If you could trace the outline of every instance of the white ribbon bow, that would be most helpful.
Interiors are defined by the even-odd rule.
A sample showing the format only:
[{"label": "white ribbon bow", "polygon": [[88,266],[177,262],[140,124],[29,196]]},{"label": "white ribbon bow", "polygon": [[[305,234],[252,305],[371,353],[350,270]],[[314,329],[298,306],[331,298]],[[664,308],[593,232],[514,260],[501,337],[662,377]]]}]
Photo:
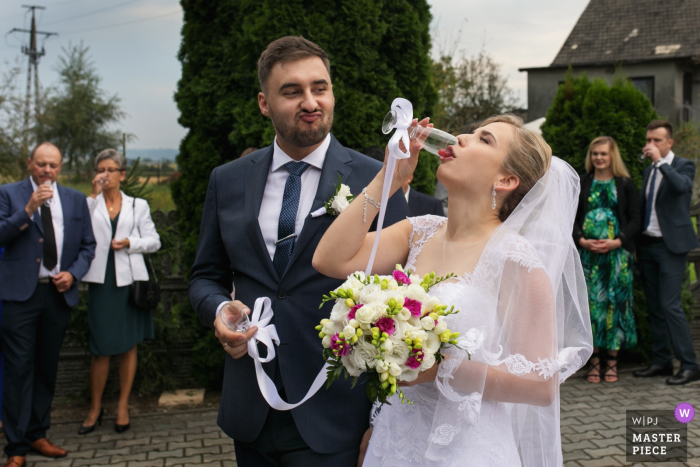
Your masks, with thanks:
[{"label": "white ribbon bow", "polygon": [[[250,321],[251,326],[257,326],[258,330],[253,339],[248,341],[248,354],[253,358],[259,387],[264,398],[272,408],[282,411],[290,410],[302,404],[316,393],[325,383],[328,364],[325,364],[315,379],[311,387],[304,398],[296,404],[290,404],[281,399],[273,381],[263,370],[262,363],[270,362],[276,357],[275,344],[279,345],[280,341],[275,325],[270,323],[274,314],[271,308],[271,300],[267,297],[261,297],[256,300]],[[264,359],[259,356],[257,342],[261,343],[267,347],[267,355]]]},{"label": "white ribbon bow", "polygon": [[[391,109],[396,113],[396,121],[392,127],[396,130],[389,142],[388,147],[390,156],[387,163],[377,223],[377,227],[375,239],[372,250],[365,273],[368,278],[371,274],[373,265],[376,255],[379,243],[380,236],[383,225],[392,182],[397,159],[405,159],[410,157],[410,140],[408,131],[413,119],[413,108],[411,102],[402,98],[397,98],[393,101]],[[404,144],[405,152],[401,150],[399,145],[400,141]]]}]

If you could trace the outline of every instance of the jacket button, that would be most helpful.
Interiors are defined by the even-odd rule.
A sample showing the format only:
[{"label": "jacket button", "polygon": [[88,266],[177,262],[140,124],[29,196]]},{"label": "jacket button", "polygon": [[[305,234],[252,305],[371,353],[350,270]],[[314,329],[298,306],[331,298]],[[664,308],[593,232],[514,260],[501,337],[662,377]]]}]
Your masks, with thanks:
[{"label": "jacket button", "polygon": [[43,241],[43,238],[39,238],[39,243],[43,243],[44,239]]},{"label": "jacket button", "polygon": [[37,264],[40,264],[41,263],[41,259],[39,258],[36,259]]},{"label": "jacket button", "polygon": [[278,293],[277,297],[280,299],[284,299],[286,298],[286,294],[284,290],[279,290]]}]

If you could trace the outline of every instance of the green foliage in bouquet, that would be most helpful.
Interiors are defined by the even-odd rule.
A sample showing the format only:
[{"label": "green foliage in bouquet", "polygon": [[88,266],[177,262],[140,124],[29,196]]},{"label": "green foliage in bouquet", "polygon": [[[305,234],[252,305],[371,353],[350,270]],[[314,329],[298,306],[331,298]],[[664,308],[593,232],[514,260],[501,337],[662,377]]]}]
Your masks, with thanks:
[{"label": "green foliage in bouquet", "polygon": [[178,162],[182,175],[172,186],[173,198],[180,212],[186,263],[192,264],[208,181],[212,169],[236,158],[247,147],[263,147],[272,143],[275,134],[271,122],[260,114],[257,102],[259,88],[256,66],[259,56],[270,42],[284,35],[300,35],[318,44],[328,52],[332,66],[331,73],[336,101],[333,135],[345,146],[361,151],[372,146],[384,147],[389,139],[381,133],[381,123],[394,98],[400,96],[411,100],[416,115],[429,115],[437,98],[430,77],[430,10],[427,0],[336,0],[329,2],[314,0],[213,0],[209,1],[181,0],[184,17],[181,46],[178,57],[182,65],[182,74],[175,97],[180,113],[179,123],[189,131],[180,144]]}]

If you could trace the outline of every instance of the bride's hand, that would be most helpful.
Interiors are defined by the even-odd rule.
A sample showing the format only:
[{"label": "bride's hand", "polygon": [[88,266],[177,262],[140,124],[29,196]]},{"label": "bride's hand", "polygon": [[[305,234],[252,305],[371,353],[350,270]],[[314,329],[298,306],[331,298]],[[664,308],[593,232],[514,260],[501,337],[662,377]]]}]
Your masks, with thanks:
[{"label": "bride's hand", "polygon": [[419,372],[418,376],[415,380],[408,382],[398,382],[398,386],[403,387],[408,387],[424,383],[431,382],[435,381],[437,374],[439,365],[436,362],[432,367],[425,371]]},{"label": "bride's hand", "polygon": [[[414,172],[418,162],[419,154],[425,140],[430,132],[420,132],[418,137],[411,140],[409,149],[410,153],[410,157],[406,159],[400,159],[396,161],[396,166],[392,182],[392,187],[397,189],[407,181]],[[424,128],[432,128],[433,124],[429,123],[429,118],[425,118],[419,122],[415,118],[410,127],[420,126]],[[385,151],[385,156],[384,165],[378,176],[383,180],[385,176],[387,162],[390,156],[388,146]],[[405,150],[404,144],[400,141],[399,146],[401,150]]]}]

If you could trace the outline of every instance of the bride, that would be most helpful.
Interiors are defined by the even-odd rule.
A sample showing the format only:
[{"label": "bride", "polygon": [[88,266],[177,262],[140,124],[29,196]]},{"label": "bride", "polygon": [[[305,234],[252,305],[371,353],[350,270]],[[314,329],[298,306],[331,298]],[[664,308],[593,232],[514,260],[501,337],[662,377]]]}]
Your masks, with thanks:
[{"label": "bride", "polygon": [[[585,363],[593,350],[585,282],[571,235],[579,188],[578,176],[569,165],[552,155],[549,145],[538,135],[522,127],[522,120],[509,114],[488,118],[473,134],[460,135],[442,156],[437,176],[450,192],[449,218],[430,216],[411,218],[383,230],[373,273],[390,274],[396,264],[403,264],[422,277],[426,273],[457,276],[430,289],[442,304],[453,305],[461,312],[448,317],[449,328],[460,333],[459,348],[450,348],[443,363],[421,373],[415,380],[400,382],[403,392],[413,404],[402,404],[396,395],[390,399],[391,405],[375,408],[361,447],[359,466],[562,466],[559,418],[559,385]],[[368,233],[383,189],[384,169],[331,225],[315,252],[313,267],[330,277],[343,278],[366,267],[376,234]],[[409,159],[398,160],[390,193],[394,193],[415,171],[421,144],[412,140]],[[427,119],[412,125],[429,126]]]}]

